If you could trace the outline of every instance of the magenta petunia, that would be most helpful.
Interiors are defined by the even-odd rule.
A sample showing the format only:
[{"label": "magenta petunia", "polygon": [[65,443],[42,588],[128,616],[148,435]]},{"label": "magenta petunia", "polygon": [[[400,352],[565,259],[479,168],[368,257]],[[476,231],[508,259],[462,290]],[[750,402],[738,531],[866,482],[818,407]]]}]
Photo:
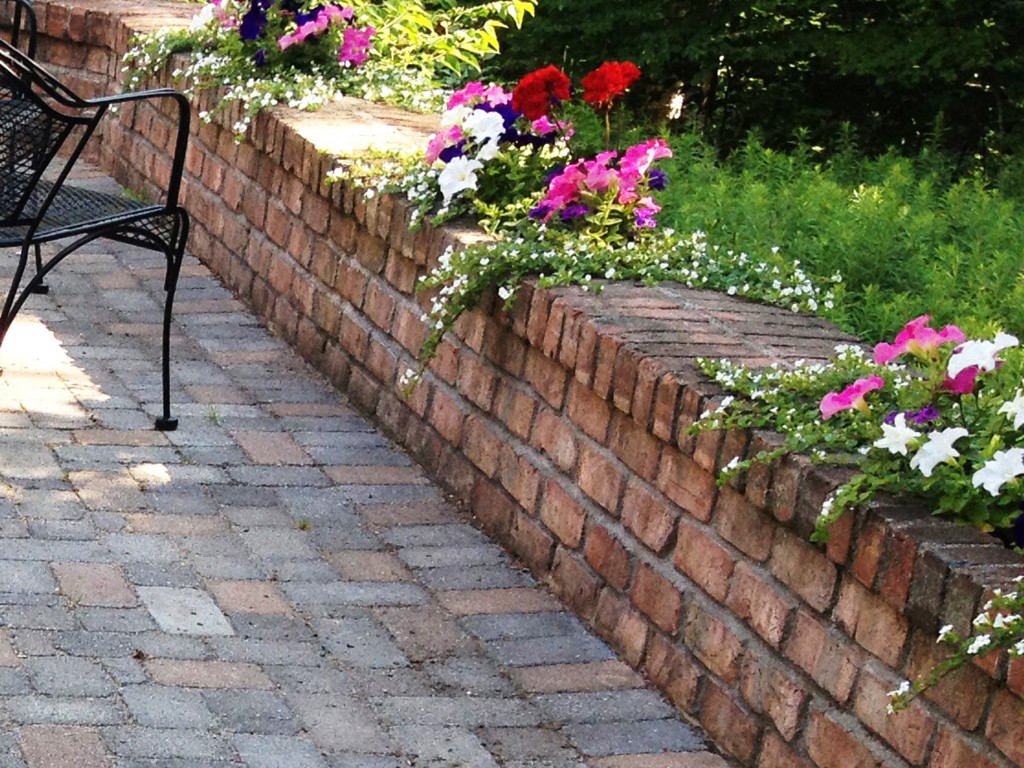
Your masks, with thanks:
[{"label": "magenta petunia", "polygon": [[820,404],[820,412],[825,420],[839,412],[853,408],[864,411],[868,408],[864,397],[871,391],[882,389],[886,383],[879,375],[872,375],[865,378],[857,380],[839,393],[831,392],[825,395]]},{"label": "magenta petunia", "polygon": [[956,325],[948,325],[939,330],[929,327],[930,315],[923,315],[908,322],[896,337],[893,344],[882,342],[874,347],[874,362],[881,365],[886,364],[907,352],[920,357],[930,357],[939,346],[948,343],[963,343],[966,339],[965,334]]}]

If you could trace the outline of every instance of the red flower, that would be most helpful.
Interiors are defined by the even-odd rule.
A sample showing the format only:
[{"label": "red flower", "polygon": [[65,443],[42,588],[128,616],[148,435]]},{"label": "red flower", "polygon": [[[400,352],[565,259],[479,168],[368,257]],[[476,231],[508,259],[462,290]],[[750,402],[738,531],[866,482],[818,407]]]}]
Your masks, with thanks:
[{"label": "red flower", "polygon": [[554,65],[549,65],[524,76],[513,90],[512,105],[515,110],[530,120],[536,120],[547,115],[553,103],[568,100],[570,96],[570,81],[567,75]]},{"label": "red flower", "polygon": [[631,62],[606,62],[580,80],[584,90],[583,99],[597,109],[610,109],[616,99],[622,95],[641,75],[640,69]]}]

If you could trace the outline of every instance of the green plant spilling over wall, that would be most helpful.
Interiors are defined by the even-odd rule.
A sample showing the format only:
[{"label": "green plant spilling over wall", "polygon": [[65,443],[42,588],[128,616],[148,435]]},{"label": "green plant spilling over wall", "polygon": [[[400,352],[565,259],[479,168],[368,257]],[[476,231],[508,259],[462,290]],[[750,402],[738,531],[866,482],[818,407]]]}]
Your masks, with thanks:
[{"label": "green plant spilling over wall", "polygon": [[300,109],[314,109],[344,94],[420,109],[432,109],[442,101],[444,90],[480,69],[481,63],[498,52],[497,31],[509,24],[518,25],[534,10],[534,0],[502,0],[465,7],[449,3],[429,3],[424,0],[356,0],[342,5],[317,3],[313,0],[209,0],[185,29],[166,29],[139,37],[124,58],[127,90],[137,89],[147,78],[163,70],[176,52],[191,52],[188,62],[171,74],[189,93],[223,87],[224,93],[215,110],[241,103],[242,113],[233,130],[241,137],[258,110],[281,103]]}]

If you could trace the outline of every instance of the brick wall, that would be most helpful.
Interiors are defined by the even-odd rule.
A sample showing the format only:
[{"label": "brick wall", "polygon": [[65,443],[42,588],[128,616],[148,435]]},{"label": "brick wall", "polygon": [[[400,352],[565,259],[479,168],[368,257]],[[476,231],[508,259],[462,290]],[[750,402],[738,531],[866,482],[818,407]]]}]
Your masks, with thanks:
[{"label": "brick wall", "polygon": [[[982,534],[930,518],[925,510],[893,500],[840,523],[827,546],[807,541],[822,500],[842,476],[791,457],[718,488],[715,471],[730,460],[774,442],[768,434],[688,434],[687,428],[719,393],[692,365],[696,356],[726,356],[751,363],[821,358],[844,336],[823,322],[718,294],[667,286],[654,288],[612,284],[599,296],[576,289],[526,290],[510,315],[490,306],[462,318],[410,398],[403,397],[398,382],[427,332],[421,319],[429,299],[413,294],[416,280],[448,245],[459,246],[480,236],[473,229],[409,230],[407,203],[387,197],[366,201],[345,186],[324,184],[330,163],[320,150],[353,157],[368,146],[421,142],[431,120],[351,100],[312,115],[276,113],[258,118],[246,143],[236,144],[224,124],[194,126],[184,195],[195,221],[191,249],[271,326],[343,390],[470,508],[482,527],[515,554],[741,764],[761,768],[908,766],[979,768],[1024,766],[1024,661],[995,657],[967,668],[896,718],[885,716],[886,692],[938,659],[935,632],[946,622],[964,630],[988,591],[1021,572],[1024,561]],[[176,3],[40,2],[46,34],[42,54],[91,92],[114,89],[130,29],[156,27],[193,9]],[[128,188],[151,191],[167,172],[168,116],[149,108],[126,110],[104,136],[101,160]]]}]

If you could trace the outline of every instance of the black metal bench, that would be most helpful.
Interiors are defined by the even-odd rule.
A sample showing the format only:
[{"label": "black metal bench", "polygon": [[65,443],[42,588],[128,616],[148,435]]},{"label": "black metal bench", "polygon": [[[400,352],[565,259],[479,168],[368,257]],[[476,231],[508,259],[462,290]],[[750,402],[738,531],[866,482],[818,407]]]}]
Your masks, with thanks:
[{"label": "black metal bench", "polygon": [[[190,123],[190,105],[183,95],[169,88],[89,99],[80,98],[11,42],[34,48],[34,34],[10,41],[0,39],[0,247],[18,248],[18,262],[0,314],[0,346],[10,329],[15,316],[32,293],[46,293],[45,276],[79,247],[103,237],[165,254],[166,266],[162,345],[163,413],[156,419],[156,429],[175,430],[178,421],[170,413],[170,327],[173,298],[189,229],[189,215],[178,202]],[[170,100],[177,106],[177,130],[170,176],[163,204],[147,204],[123,196],[94,191],[68,183],[69,175],[111,107],[148,100]],[[53,242],[59,245],[55,254],[44,259],[40,245]],[[31,253],[34,257],[35,272],[25,280]],[[17,6],[31,12],[30,2]]]}]

